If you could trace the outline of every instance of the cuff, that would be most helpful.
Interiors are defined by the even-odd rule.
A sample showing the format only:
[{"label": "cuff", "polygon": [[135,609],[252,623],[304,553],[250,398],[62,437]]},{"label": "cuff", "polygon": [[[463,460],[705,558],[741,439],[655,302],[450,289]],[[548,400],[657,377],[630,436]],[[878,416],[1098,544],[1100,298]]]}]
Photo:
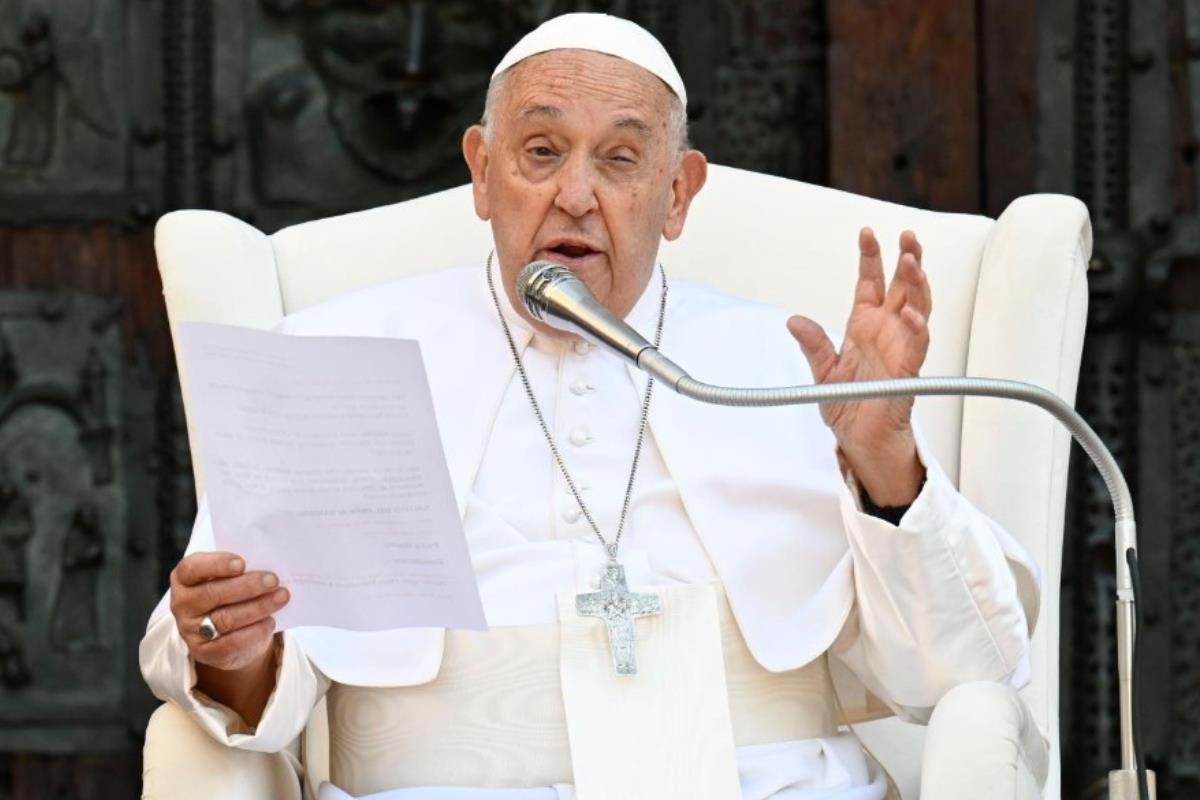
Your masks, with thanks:
[{"label": "cuff", "polygon": [[957,492],[932,455],[922,437],[916,436],[917,458],[926,472],[913,503],[903,506],[878,506],[874,504],[865,488],[861,485],[839,450],[835,453],[847,492],[842,494],[843,506],[847,505],[864,518],[883,521],[892,527],[926,527],[932,524],[942,524],[954,514],[953,509],[946,507],[944,490],[948,488],[953,496],[957,496]]},{"label": "cuff", "polygon": [[[901,520],[912,504],[893,506],[882,506],[876,505],[865,488],[860,487],[858,494],[859,504],[863,513],[884,521],[894,526],[898,526]],[[923,476],[918,487],[918,497],[923,489],[927,478]]]},{"label": "cuff", "polygon": [[843,516],[854,564],[856,597],[862,636],[869,652],[867,668],[885,683],[888,697],[901,705],[915,708],[932,707],[947,688],[965,680],[1011,681],[1018,674],[1021,661],[1028,651],[1027,622],[1016,592],[1015,580],[997,536],[996,526],[959,494],[928,449],[918,437],[918,457],[926,469],[926,483],[896,525],[864,513],[854,476],[843,470],[847,484],[840,491]]},{"label": "cuff", "polygon": [[277,643],[277,667],[275,688],[267,703],[257,727],[251,727],[237,713],[195,689],[197,679],[194,663],[172,617],[168,612],[152,620],[141,643],[139,654],[143,676],[156,697],[175,704],[189,713],[204,730],[217,741],[227,746],[263,752],[280,752],[303,730],[312,707],[323,692],[325,683],[286,631]]}]

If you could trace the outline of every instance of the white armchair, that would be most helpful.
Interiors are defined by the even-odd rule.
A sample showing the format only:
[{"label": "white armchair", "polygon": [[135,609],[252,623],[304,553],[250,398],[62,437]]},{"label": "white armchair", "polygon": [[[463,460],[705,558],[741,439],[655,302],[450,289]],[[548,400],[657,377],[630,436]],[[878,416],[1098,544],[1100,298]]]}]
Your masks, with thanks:
[{"label": "white armchair", "polygon": [[[1091,252],[1091,230],[1085,206],[1071,197],[1038,194],[1017,199],[998,219],[924,211],[779,178],[714,165],[679,241],[664,244],[660,255],[669,272],[807,314],[825,326],[841,329],[848,311],[857,267],[857,231],[866,224],[874,228],[884,246],[885,263],[894,263],[898,233],[907,228],[919,232],[935,300],[926,375],[979,375],[1029,381],[1073,400],[1084,334],[1087,292],[1085,270]],[[490,228],[475,217],[468,186],[406,202],[290,227],[269,237],[228,215],[206,211],[173,212],[159,220],[156,246],[170,321],[199,320],[266,328],[284,316],[344,291],[411,273],[483,261],[491,246]],[[1031,407],[991,399],[922,398],[915,410],[938,459],[966,496],[1014,534],[1035,555],[1043,570],[1043,590],[1033,649],[1033,681],[1020,695],[1050,744],[1050,762],[1044,797],[1058,799],[1059,577],[1070,437],[1046,414]],[[905,799],[919,797],[925,728],[889,719],[857,725],[860,734],[897,780]],[[327,770],[323,723],[318,712],[305,737],[304,757],[310,782]],[[204,487],[204,469],[193,447],[197,491]],[[153,773],[154,742],[147,741],[147,783]],[[187,404],[187,363],[178,363]],[[930,749],[936,752],[937,730],[932,730]],[[150,728],[151,738],[167,724]]]}]

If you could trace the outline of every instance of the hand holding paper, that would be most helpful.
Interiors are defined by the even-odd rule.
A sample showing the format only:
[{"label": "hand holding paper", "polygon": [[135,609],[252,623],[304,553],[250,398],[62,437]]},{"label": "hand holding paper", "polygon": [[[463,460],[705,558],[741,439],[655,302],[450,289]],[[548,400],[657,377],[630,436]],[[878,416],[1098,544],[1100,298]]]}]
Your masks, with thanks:
[{"label": "hand holding paper", "polygon": [[248,569],[274,571],[292,598],[276,615],[279,628],[314,625],[366,630],[406,627],[487,628],[463,529],[456,508],[419,348],[415,341],[356,337],[299,337],[206,323],[181,323],[177,336],[186,356],[191,411],[208,478],[207,489],[217,548],[243,555]]}]

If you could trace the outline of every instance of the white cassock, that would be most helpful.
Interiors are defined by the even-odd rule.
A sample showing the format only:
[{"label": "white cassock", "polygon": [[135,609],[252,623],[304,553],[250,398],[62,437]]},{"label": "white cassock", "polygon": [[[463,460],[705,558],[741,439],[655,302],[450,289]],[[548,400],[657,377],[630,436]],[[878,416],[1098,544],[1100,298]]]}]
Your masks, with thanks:
[{"label": "white cassock", "polygon": [[[1029,632],[1036,617],[1039,574],[1034,562],[1013,538],[959,495],[922,444],[918,446],[928,480],[898,527],[861,512],[851,476],[840,475],[834,440],[813,406],[766,409],[730,409],[699,404],[657,386],[621,553],[631,587],[642,589],[714,583],[723,590],[755,665],[775,674],[804,667],[828,652],[901,717],[925,722],[943,693],[963,681],[988,680],[1022,686],[1028,679]],[[556,594],[592,590],[605,556],[558,471],[516,373],[480,266],[421,275],[344,295],[284,319],[279,328],[290,334],[400,337],[420,340],[441,435],[490,627],[531,626],[557,621]],[[254,730],[233,713],[192,692],[195,672],[163,598],[141,645],[141,671],[157,696],[181,705],[213,738],[235,748],[280,751],[302,731],[312,708],[332,683],[360,687],[418,687],[437,681],[447,634],[441,630],[414,629],[364,634],[316,627],[285,631],[276,690]],[[602,532],[614,533],[636,436],[644,375],[591,345],[562,345],[530,331],[500,293],[502,306],[557,444]],[[783,325],[788,313],[671,279],[662,349],[702,380],[735,387],[811,383],[806,362]],[[829,798],[871,800],[885,796],[885,781],[848,733],[736,747],[737,780],[745,800]],[[500,794],[406,788],[390,795],[398,798],[571,798],[570,784]],[[641,332],[653,332],[660,298],[657,274],[626,320]],[[202,502],[188,551],[212,549],[211,521]]]}]

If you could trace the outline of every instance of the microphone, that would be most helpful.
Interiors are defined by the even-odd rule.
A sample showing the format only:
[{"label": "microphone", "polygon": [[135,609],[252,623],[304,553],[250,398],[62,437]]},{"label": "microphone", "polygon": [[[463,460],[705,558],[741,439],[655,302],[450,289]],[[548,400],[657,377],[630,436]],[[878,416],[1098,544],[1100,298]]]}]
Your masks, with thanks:
[{"label": "microphone", "polygon": [[708,404],[759,407],[862,400],[901,396],[984,396],[1022,401],[1042,408],[1068,429],[1101,474],[1110,495],[1115,518],[1117,658],[1121,740],[1121,769],[1109,773],[1110,798],[1137,799],[1141,748],[1135,738],[1134,721],[1140,714],[1134,699],[1135,589],[1133,574],[1136,569],[1137,540],[1132,495],[1119,466],[1104,442],[1072,406],[1052,392],[1033,384],[1009,380],[960,377],[928,377],[759,388],[730,388],[700,382],[660,353],[634,329],[607,310],[571,270],[550,261],[535,261],[525,266],[516,281],[517,295],[533,318],[557,329],[573,333],[607,348],[663,382],[679,394]]},{"label": "microphone", "polygon": [[663,355],[638,332],[602,305],[594,296],[583,281],[569,269],[557,263],[542,260],[530,263],[523,268],[516,280],[516,293],[531,317],[556,329],[572,333],[606,348],[675,389],[686,373]]}]

